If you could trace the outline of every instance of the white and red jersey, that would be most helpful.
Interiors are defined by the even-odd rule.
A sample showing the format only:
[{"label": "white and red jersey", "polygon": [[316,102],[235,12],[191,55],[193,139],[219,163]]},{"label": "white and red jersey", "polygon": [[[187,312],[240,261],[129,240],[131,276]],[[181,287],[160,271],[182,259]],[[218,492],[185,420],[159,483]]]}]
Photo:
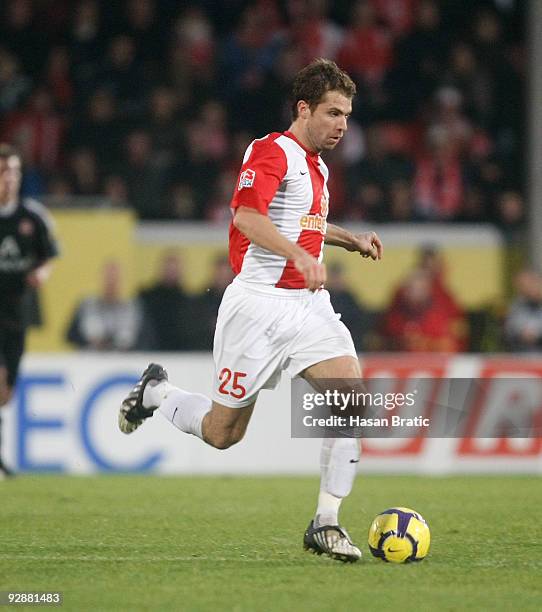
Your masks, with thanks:
[{"label": "white and red jersey", "polygon": [[[299,245],[321,262],[328,210],[329,194],[327,187],[328,169],[319,155],[306,149],[289,131],[282,133],[273,133],[252,142],[245,153],[236,191],[231,202],[232,213],[240,206],[254,208],[263,214],[267,214],[283,236]],[[229,232],[229,256],[233,271],[241,280],[284,288],[298,289],[306,287],[303,275],[297,271],[292,261],[250,242],[232,223]]]}]

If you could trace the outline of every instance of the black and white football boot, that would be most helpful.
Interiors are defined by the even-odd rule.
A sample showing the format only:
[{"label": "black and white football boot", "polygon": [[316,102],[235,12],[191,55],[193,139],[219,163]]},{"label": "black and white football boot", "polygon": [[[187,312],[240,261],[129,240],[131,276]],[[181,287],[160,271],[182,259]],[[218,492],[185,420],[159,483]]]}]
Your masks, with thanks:
[{"label": "black and white football boot", "polygon": [[0,458],[0,480],[11,478],[15,478],[15,473],[3,463],[3,462]]},{"label": "black and white football boot", "polygon": [[345,529],[337,525],[325,525],[318,527],[314,527],[314,521],[311,521],[305,532],[303,541],[304,549],[318,555],[326,554],[333,559],[345,562],[355,562],[361,559],[362,554],[360,549],[354,545]]},{"label": "black and white football boot", "polygon": [[138,382],[123,401],[119,411],[118,420],[119,429],[125,434],[129,434],[136,430],[143,422],[147,418],[151,417],[158,406],[153,406],[147,408],[143,406],[143,396],[144,390],[147,384],[157,384],[162,381],[169,379],[166,371],[161,365],[157,364],[151,363],[145,370]]}]

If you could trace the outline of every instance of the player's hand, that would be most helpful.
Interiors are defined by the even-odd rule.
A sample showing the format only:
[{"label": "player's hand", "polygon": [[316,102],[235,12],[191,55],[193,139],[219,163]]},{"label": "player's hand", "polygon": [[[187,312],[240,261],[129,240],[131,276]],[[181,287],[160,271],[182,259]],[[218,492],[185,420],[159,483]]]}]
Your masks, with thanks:
[{"label": "player's hand", "polygon": [[35,288],[40,288],[43,283],[43,280],[40,274],[38,274],[36,270],[32,270],[34,271],[29,272],[26,277],[26,281],[29,286]]},{"label": "player's hand", "polygon": [[41,287],[46,281],[49,277],[51,273],[52,268],[50,263],[45,263],[34,269],[29,272],[26,277],[26,281],[28,285],[32,287],[37,289]]},{"label": "player's hand", "polygon": [[374,260],[381,260],[383,253],[383,246],[381,241],[376,232],[370,231],[354,235],[351,251],[359,252],[365,258],[370,257]]},{"label": "player's hand", "polygon": [[321,263],[307,252],[302,252],[293,261],[296,268],[303,276],[306,283],[306,287],[312,291],[314,291],[321,287],[325,282],[327,277],[325,265]]}]

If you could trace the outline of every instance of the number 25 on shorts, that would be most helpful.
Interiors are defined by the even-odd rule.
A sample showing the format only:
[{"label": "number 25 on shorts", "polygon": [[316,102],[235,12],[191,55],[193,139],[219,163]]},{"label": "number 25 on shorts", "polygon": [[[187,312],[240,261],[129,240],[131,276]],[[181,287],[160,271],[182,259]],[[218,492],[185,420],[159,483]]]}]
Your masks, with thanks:
[{"label": "number 25 on shorts", "polygon": [[[239,383],[239,379],[247,376],[247,374],[242,372],[233,372],[228,368],[223,368],[218,376],[221,383],[219,387],[219,392],[225,395],[229,395],[237,399],[243,398],[246,394],[246,388]],[[231,389],[229,390],[226,388],[230,385]]]}]

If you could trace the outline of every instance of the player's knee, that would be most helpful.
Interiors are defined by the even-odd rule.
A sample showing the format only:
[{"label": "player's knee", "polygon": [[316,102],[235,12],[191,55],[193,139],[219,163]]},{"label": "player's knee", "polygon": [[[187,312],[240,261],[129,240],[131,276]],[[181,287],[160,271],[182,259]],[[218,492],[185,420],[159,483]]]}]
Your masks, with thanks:
[{"label": "player's knee", "polygon": [[243,438],[243,434],[235,431],[219,431],[221,432],[216,432],[207,437],[207,442],[217,449],[221,450],[225,450],[229,448],[237,443]]}]

